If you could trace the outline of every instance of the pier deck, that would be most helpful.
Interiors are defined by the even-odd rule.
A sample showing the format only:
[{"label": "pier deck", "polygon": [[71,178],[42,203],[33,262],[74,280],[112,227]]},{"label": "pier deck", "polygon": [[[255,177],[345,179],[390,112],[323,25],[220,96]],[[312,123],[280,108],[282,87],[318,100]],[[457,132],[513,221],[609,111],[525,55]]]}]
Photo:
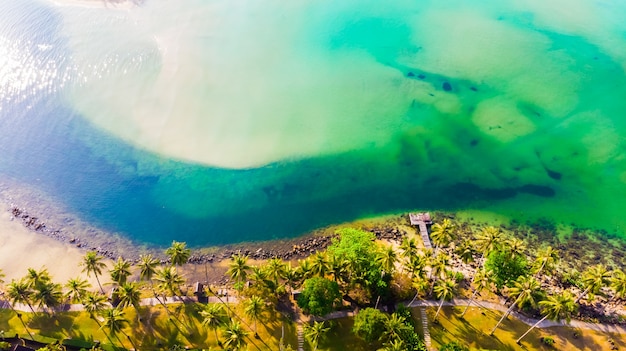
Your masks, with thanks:
[{"label": "pier deck", "polygon": [[427,225],[433,224],[429,213],[409,213],[409,217],[411,225],[417,225],[419,229],[425,248],[432,249],[432,245],[429,237]]}]

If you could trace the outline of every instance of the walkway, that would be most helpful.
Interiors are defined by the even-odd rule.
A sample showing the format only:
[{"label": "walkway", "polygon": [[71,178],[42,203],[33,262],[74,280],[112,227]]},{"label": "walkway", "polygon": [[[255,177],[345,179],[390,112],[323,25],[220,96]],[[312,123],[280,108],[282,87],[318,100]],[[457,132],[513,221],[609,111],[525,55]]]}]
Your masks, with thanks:
[{"label": "walkway", "polygon": [[424,340],[424,343],[428,351],[432,350],[432,342],[429,330],[428,321],[426,310],[426,306],[421,306],[420,309],[420,316],[422,324]]},{"label": "walkway", "polygon": [[432,222],[431,218],[429,213],[409,213],[409,217],[411,225],[417,225],[419,229],[421,237],[424,243],[425,248],[429,249],[433,248],[429,237],[427,225],[431,224]]},{"label": "walkway", "polygon": [[[555,321],[545,320],[536,327],[539,328],[546,328],[558,326],[570,327],[598,331],[608,333],[613,333],[626,334],[626,326],[583,322],[584,321],[573,320],[568,323],[561,321]],[[505,313],[508,307],[498,303],[476,300],[474,300],[473,305],[479,307],[492,310],[496,310]],[[355,315],[355,311],[337,311],[320,318],[314,318],[319,321],[351,317]],[[417,307],[421,308],[432,307],[438,307],[439,301],[432,300],[416,300],[412,304],[404,303],[408,307]],[[196,302],[196,298],[186,297],[167,297],[165,304],[182,303],[191,303]],[[534,325],[539,320],[527,317],[515,311],[510,314],[515,318],[530,326]],[[467,306],[470,300],[468,299],[455,299],[451,301],[444,302],[444,306]],[[84,310],[84,306],[80,304],[61,305],[59,310],[68,311],[80,311]],[[142,300],[141,305],[146,306],[154,306],[160,304],[155,298],[147,298]],[[15,304],[14,310],[25,312],[31,312],[30,307],[22,304]],[[234,303],[238,303],[238,298],[231,296],[221,298],[223,302]],[[10,304],[4,300],[0,300],[0,308],[5,309],[11,309]],[[213,296],[208,301],[212,303],[220,303],[219,299]],[[33,305],[33,309],[38,313],[44,310]],[[297,321],[301,324],[301,319],[298,315]],[[426,314],[421,310],[423,317]]]}]

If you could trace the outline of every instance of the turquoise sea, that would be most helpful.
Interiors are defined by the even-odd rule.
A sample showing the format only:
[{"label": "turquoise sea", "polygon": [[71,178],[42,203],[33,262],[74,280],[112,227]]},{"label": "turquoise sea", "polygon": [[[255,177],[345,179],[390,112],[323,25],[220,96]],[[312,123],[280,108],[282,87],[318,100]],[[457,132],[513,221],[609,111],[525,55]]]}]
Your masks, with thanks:
[{"label": "turquoise sea", "polygon": [[0,178],[15,180],[50,198],[86,222],[139,243],[164,246],[176,239],[198,246],[293,237],[322,226],[377,215],[419,209],[478,210],[524,221],[545,218],[556,222],[598,228],[626,238],[626,2],[596,0],[465,0],[435,1],[311,0],[287,1],[206,0],[121,2],[110,0],[0,0]]}]

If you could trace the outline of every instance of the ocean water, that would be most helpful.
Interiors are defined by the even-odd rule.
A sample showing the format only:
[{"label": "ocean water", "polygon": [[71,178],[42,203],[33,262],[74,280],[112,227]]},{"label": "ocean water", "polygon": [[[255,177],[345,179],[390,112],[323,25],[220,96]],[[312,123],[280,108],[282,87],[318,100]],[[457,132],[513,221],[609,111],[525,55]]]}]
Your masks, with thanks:
[{"label": "ocean water", "polygon": [[626,4],[598,0],[414,1],[295,1],[149,0],[127,9],[103,7],[101,1],[8,0],[0,2],[0,177],[12,178],[51,198],[89,223],[137,242],[165,246],[175,239],[201,246],[292,237],[328,224],[416,209],[479,210],[519,220],[547,220],[603,229],[626,238],[626,152],[624,141],[626,131]]}]

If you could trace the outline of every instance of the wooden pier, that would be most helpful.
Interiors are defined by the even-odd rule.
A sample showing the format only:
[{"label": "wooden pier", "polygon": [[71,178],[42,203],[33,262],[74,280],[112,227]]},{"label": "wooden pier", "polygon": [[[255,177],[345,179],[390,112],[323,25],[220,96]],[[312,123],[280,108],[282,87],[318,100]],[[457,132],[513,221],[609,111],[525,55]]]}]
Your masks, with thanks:
[{"label": "wooden pier", "polygon": [[432,245],[429,237],[428,230],[428,225],[433,224],[429,213],[427,212],[425,213],[409,213],[409,217],[411,225],[417,225],[419,228],[420,234],[423,240],[425,248],[432,249]]}]

